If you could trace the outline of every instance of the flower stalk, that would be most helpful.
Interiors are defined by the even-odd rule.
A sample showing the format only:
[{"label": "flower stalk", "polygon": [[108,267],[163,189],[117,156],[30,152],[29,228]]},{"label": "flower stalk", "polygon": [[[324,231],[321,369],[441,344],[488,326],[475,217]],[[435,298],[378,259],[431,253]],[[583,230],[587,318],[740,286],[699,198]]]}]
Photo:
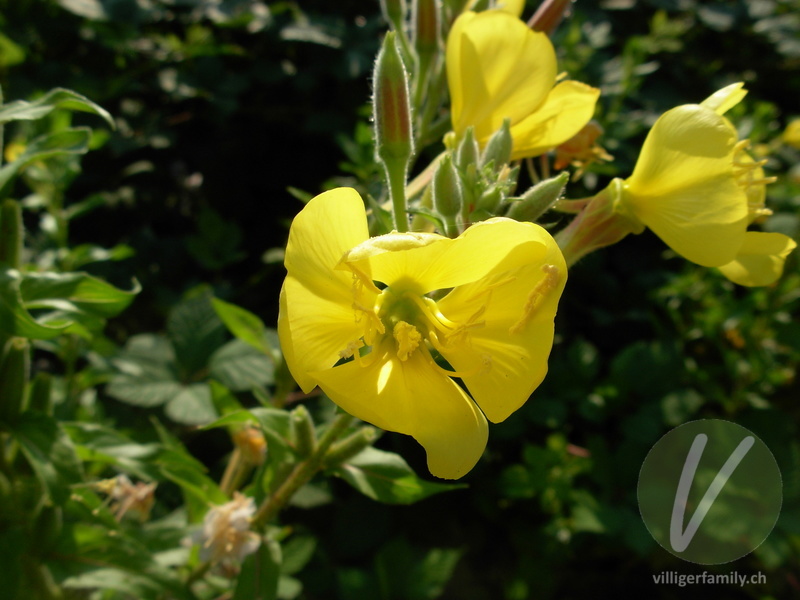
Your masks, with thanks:
[{"label": "flower stalk", "polygon": [[275,518],[279,512],[283,509],[295,493],[304,485],[309,482],[322,467],[328,450],[346,430],[355,419],[347,413],[339,413],[326,431],[320,438],[314,451],[307,459],[297,464],[291,473],[278,489],[262,503],[253,517],[252,521],[255,528],[261,528]]}]

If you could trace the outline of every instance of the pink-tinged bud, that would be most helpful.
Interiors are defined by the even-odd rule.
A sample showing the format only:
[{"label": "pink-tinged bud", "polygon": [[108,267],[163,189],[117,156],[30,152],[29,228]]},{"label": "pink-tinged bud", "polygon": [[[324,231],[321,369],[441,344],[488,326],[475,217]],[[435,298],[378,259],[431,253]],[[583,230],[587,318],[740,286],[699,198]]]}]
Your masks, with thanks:
[{"label": "pink-tinged bud", "polygon": [[374,73],[374,90],[373,105],[377,155],[384,162],[393,162],[403,161],[403,170],[413,151],[412,135],[407,73],[396,44],[396,33],[390,32],[385,35],[383,46],[376,61]]},{"label": "pink-tinged bud", "polygon": [[412,7],[412,19],[414,30],[414,44],[418,54],[433,54],[438,48],[440,21],[440,6],[438,0],[414,0]]},{"label": "pink-tinged bud", "polygon": [[553,33],[565,16],[569,14],[571,6],[575,0],[544,0],[527,24],[535,31],[542,32],[549,36]]}]

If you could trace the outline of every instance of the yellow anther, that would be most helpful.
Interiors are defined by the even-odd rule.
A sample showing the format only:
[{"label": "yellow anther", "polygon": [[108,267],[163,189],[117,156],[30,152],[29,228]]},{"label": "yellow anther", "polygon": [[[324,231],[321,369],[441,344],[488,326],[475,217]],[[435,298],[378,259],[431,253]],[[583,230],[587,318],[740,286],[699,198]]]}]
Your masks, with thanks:
[{"label": "yellow anther", "polygon": [[541,267],[545,275],[536,285],[529,295],[525,304],[522,316],[519,321],[509,328],[509,334],[516,334],[523,331],[536,312],[543,299],[558,286],[560,278],[560,273],[558,267],[550,264],[546,264]]},{"label": "yellow anther", "polygon": [[414,326],[404,321],[398,321],[394,327],[393,331],[393,335],[397,343],[397,356],[404,362],[419,345],[423,337]]}]

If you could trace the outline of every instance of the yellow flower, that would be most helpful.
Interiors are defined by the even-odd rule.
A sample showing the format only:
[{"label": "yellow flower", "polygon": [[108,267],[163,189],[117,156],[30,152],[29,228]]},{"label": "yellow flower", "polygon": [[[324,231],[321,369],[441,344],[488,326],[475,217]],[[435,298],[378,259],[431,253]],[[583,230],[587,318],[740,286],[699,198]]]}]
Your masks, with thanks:
[{"label": "yellow flower", "polygon": [[774,282],[780,275],[786,255],[796,244],[786,236],[745,231],[751,222],[771,212],[764,208],[765,185],[773,180],[764,177],[761,167],[765,161],[756,162],[747,154],[748,140],[739,141],[736,130],[723,114],[742,99],[747,92],[740,83],[723,88],[698,105],[683,105],[667,111],[657,120],[646,139],[632,175],[623,184],[614,210],[631,219],[633,231],[646,225],[677,253],[702,266],[717,267],[733,281],[742,285],[764,285]]},{"label": "yellow flower", "polygon": [[[342,187],[317,196],[299,213],[292,224],[284,262],[288,273],[281,291],[278,330],[287,365],[305,393],[318,385],[342,410],[384,429],[411,435],[426,448],[429,469],[435,476],[451,479],[462,477],[475,465],[484,450],[488,434],[486,419],[499,423],[520,407],[544,378],[554,333],[553,318],[567,277],[564,259],[552,237],[540,226],[497,217],[474,225],[454,240],[432,233],[391,233],[369,239],[363,202],[355,190]],[[472,399],[454,379],[459,377],[471,394]],[[438,356],[450,363],[445,368],[436,361]]]},{"label": "yellow flower", "polygon": [[510,118],[513,143],[512,159],[539,155],[573,137],[592,117],[600,90],[575,81],[557,82],[557,66],[554,48],[546,34],[530,30],[523,21],[506,12],[492,10],[479,13],[465,12],[456,19],[449,34],[446,47],[446,67],[452,103],[451,108],[452,125],[458,139],[470,125],[474,127],[476,139],[483,147],[506,118]]},{"label": "yellow flower", "polygon": [[782,135],[782,142],[790,146],[800,149],[800,119],[795,119],[788,125]]}]

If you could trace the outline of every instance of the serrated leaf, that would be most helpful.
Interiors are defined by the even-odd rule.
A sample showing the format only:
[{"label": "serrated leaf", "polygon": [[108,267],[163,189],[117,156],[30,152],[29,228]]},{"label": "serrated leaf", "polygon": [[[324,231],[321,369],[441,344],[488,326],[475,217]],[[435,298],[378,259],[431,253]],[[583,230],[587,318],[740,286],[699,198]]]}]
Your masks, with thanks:
[{"label": "serrated leaf", "polygon": [[31,101],[19,100],[0,106],[0,124],[18,120],[33,120],[42,118],[57,108],[93,113],[103,118],[112,128],[116,126],[111,115],[104,109],[87,98],[73,91],[62,88],[54,88],[37,100]]},{"label": "serrated leaf", "polygon": [[218,415],[211,398],[211,392],[208,384],[196,384],[182,388],[175,397],[168,402],[165,408],[166,414],[175,422],[187,425],[200,425],[208,423],[216,419]]},{"label": "serrated leaf", "polygon": [[69,322],[51,326],[40,323],[30,315],[24,306],[23,300],[20,292],[21,276],[18,271],[9,269],[0,269],[0,333],[11,336],[16,336],[42,340],[51,339],[63,333]]},{"label": "serrated leaf", "polygon": [[40,413],[25,412],[14,423],[11,432],[34,471],[53,500],[55,504],[62,505],[70,495],[69,485],[83,483],[83,471],[73,443],[61,427],[53,418]]},{"label": "serrated leaf", "polygon": [[263,322],[259,317],[243,308],[216,298],[211,298],[212,306],[232,335],[272,358],[273,351],[266,339],[266,328]]},{"label": "serrated leaf", "polygon": [[259,351],[247,344],[237,339],[226,344],[217,350],[209,359],[209,368],[211,376],[217,379],[227,388],[234,391],[244,391],[273,383],[274,365],[272,360]]},{"label": "serrated leaf", "polygon": [[468,487],[464,484],[449,484],[427,481],[419,478],[400,455],[369,447],[344,464],[331,471],[341,477],[356,489],[371,499],[390,504],[411,504],[437,493]]}]

